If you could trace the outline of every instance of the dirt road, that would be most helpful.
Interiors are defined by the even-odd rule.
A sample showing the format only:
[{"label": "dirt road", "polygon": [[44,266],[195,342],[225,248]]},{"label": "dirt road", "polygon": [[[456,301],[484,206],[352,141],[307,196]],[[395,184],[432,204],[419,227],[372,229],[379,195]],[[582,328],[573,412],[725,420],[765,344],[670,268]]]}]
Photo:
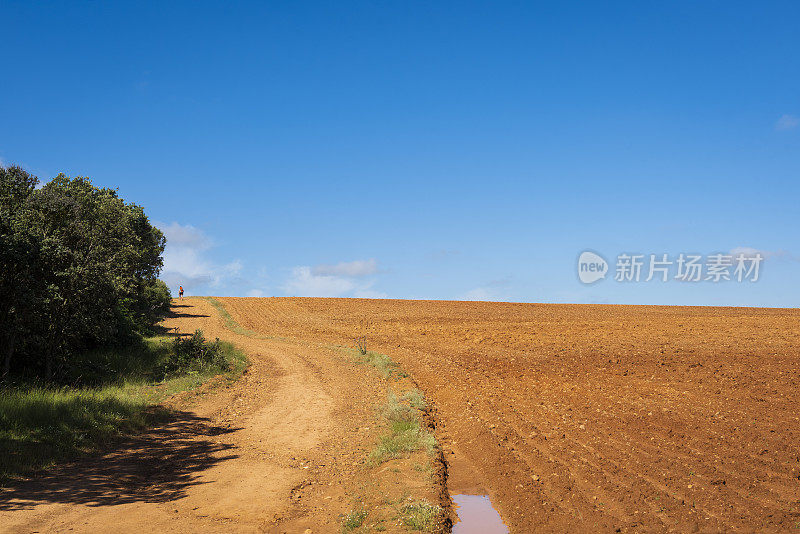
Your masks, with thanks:
[{"label": "dirt road", "polygon": [[800,529],[800,309],[775,309],[552,305],[345,299],[225,299],[220,299],[239,324],[267,334],[338,343],[351,339],[363,321],[370,321],[367,334],[372,347],[397,359],[438,406],[439,438],[452,461],[450,475],[457,480],[460,470],[474,470],[512,532],[784,532]]},{"label": "dirt road", "polygon": [[[187,332],[203,328],[206,337],[230,340],[247,353],[253,364],[236,384],[211,386],[174,398],[170,404],[175,409],[170,419],[146,433],[127,440],[106,453],[49,471],[30,481],[0,493],[0,532],[339,532],[342,515],[351,511],[370,475],[364,471],[365,458],[376,440],[375,406],[386,400],[386,385],[376,373],[356,364],[340,351],[308,345],[236,335],[224,327],[217,311],[204,299],[186,299],[174,309],[176,313],[165,325]],[[389,525],[387,531],[403,530]]]}]

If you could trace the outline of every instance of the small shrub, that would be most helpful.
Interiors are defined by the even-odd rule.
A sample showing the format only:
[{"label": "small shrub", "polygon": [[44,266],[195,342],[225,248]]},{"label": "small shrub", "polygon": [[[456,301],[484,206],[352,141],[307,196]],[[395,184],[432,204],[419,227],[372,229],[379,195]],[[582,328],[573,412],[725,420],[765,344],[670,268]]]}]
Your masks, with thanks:
[{"label": "small shrub", "polygon": [[367,349],[366,336],[362,336],[355,339],[356,345],[358,352],[362,355],[366,355],[367,353]]},{"label": "small shrub", "polygon": [[348,514],[344,516],[342,523],[342,528],[343,532],[350,532],[362,526],[367,517],[368,513],[364,508],[360,507],[355,509]]},{"label": "small shrub", "polygon": [[441,507],[423,500],[416,503],[412,503],[404,505],[401,510],[403,523],[412,530],[423,531],[431,531],[436,525],[437,519],[442,513]]},{"label": "small shrub", "polygon": [[362,355],[367,355],[367,333],[370,329],[371,326],[369,322],[364,319],[361,319],[359,325],[360,334],[355,338],[356,348],[358,352]]},{"label": "small shrub", "polygon": [[225,357],[219,338],[212,342],[206,341],[201,330],[196,330],[189,338],[183,338],[177,335],[172,343],[172,350],[164,362],[163,371],[165,376],[170,375],[197,372],[212,369],[217,369],[224,372],[230,370],[230,365]]}]

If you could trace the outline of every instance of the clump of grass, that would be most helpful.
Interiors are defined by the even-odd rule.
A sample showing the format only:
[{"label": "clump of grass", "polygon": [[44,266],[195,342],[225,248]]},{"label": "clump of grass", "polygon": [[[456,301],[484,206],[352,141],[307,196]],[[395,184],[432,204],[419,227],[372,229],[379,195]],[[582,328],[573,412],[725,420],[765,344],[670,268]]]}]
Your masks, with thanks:
[{"label": "clump of grass", "polygon": [[379,442],[370,454],[369,460],[374,466],[393,458],[397,458],[404,453],[408,453],[423,449],[431,455],[435,451],[436,441],[434,435],[422,427],[419,417],[412,407],[403,403],[394,393],[390,393],[382,410],[384,415],[389,422],[389,431],[379,438]]},{"label": "clump of grass", "polygon": [[92,387],[44,387],[29,384],[0,386],[0,485],[10,480],[102,446],[121,434],[140,429],[150,423],[154,412],[149,408],[175,392],[193,389],[225,368],[225,375],[230,381],[241,375],[247,364],[246,356],[228,343],[220,342],[217,357],[218,365],[203,366],[189,373],[176,372],[163,381],[166,362],[172,355],[171,343],[165,338],[148,338],[138,344],[118,349],[104,349],[97,361],[102,362],[104,372],[77,383],[92,383]]},{"label": "clump of grass", "polygon": [[436,527],[439,518],[442,514],[442,507],[432,504],[424,500],[403,505],[400,511],[400,516],[405,526],[413,530],[422,531],[431,531]]},{"label": "clump of grass", "polygon": [[419,463],[415,463],[412,467],[412,469],[418,472],[424,473],[426,475],[431,479],[433,479],[435,472],[434,474],[433,466]]},{"label": "clump of grass", "polygon": [[427,405],[426,401],[422,392],[418,389],[414,389],[407,392],[403,395],[403,399],[408,402],[410,406],[416,409],[422,410],[426,409]]},{"label": "clump of grass", "polygon": [[417,416],[413,413],[413,409],[408,405],[404,404],[398,396],[393,392],[388,392],[386,404],[380,407],[380,409],[383,416],[391,422],[413,419]]},{"label": "clump of grass", "polygon": [[402,379],[408,375],[400,369],[399,365],[395,362],[387,355],[371,351],[367,351],[363,356],[357,349],[349,349],[350,352],[356,355],[360,363],[372,366],[379,372],[384,379]]},{"label": "clump of grass", "polygon": [[367,510],[361,506],[358,506],[342,518],[342,531],[347,533],[355,530],[362,526],[368,515]]}]

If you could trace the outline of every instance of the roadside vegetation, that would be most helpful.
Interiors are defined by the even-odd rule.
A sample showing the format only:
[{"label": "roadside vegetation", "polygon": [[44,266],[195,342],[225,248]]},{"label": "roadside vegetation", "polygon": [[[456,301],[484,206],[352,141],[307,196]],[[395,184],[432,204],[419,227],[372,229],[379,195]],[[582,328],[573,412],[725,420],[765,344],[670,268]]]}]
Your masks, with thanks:
[{"label": "roadside vegetation", "polygon": [[358,505],[349,513],[344,516],[342,520],[342,532],[347,533],[356,532],[363,529],[361,528],[368,515],[368,511],[364,509],[362,505]]},{"label": "roadside vegetation", "polygon": [[97,449],[123,434],[143,428],[167,413],[155,405],[175,393],[195,388],[214,376],[222,375],[230,381],[240,376],[247,364],[246,357],[229,343],[205,340],[199,331],[187,338],[151,337],[124,348],[99,350],[79,357],[92,361],[97,374],[91,377],[92,386],[79,387],[44,385],[27,382],[0,389],[0,484],[77,455]]},{"label": "roadside vegetation", "polygon": [[[427,427],[425,416],[428,405],[423,393],[411,384],[408,375],[388,355],[366,350],[366,339],[357,337],[357,349],[344,349],[359,363],[373,367],[386,382],[391,382],[385,404],[375,407],[380,431],[376,443],[365,460],[364,467],[371,473],[370,478],[375,481],[372,490],[361,495],[351,512],[342,518],[342,533],[385,531],[389,522],[411,531],[430,532],[440,532],[445,530],[448,519],[446,509],[423,498],[412,498],[412,493],[426,493],[445,481],[437,476],[437,455],[442,454],[434,435]],[[399,496],[387,497],[398,489],[388,489],[389,480],[382,480],[389,473],[398,473],[406,471],[406,479],[413,480]],[[397,394],[395,388],[403,393]]]},{"label": "roadside vegetation", "polygon": [[348,349],[357,359],[360,363],[374,367],[377,372],[386,380],[398,380],[407,377],[407,374],[401,369],[399,365],[388,356],[377,352],[369,351],[362,354],[359,350]]},{"label": "roadside vegetation", "polygon": [[20,167],[0,167],[0,484],[83,452],[91,451],[124,433],[144,427],[163,411],[153,406],[175,392],[192,389],[214,375],[239,376],[247,363],[243,355],[228,344],[204,339],[200,331],[184,339],[178,332],[170,334],[158,325],[170,312],[171,294],[165,283],[158,279],[166,240],[162,232],[150,223],[142,207],[123,201],[113,189],[95,187],[88,178],[59,175],[44,184]]},{"label": "roadside vegetation", "polygon": [[400,516],[405,526],[412,530],[418,531],[429,532],[439,526],[439,522],[443,512],[442,508],[438,505],[432,504],[424,500],[406,504],[401,507]]},{"label": "roadside vegetation", "polygon": [[[381,410],[389,429],[379,438],[379,442],[370,454],[369,460],[372,465],[379,465],[390,459],[396,458],[403,454],[423,450],[433,457],[436,450],[436,441],[434,435],[422,427],[419,411],[425,405],[421,392],[415,389],[405,394],[400,399],[395,393],[389,393],[386,404]],[[411,400],[416,402],[417,406],[412,405]]]},{"label": "roadside vegetation", "polygon": [[0,167],[0,324],[0,355],[3,379],[43,380],[49,383],[72,384],[76,378],[93,373],[96,362],[84,356],[99,348],[128,345],[146,335],[152,335],[154,327],[168,313],[171,299],[168,287],[157,278],[163,263],[164,234],[150,223],[142,208],[119,199],[116,190],[95,187],[87,177],[71,178],[61,174],[39,188],[39,179],[19,167]]}]

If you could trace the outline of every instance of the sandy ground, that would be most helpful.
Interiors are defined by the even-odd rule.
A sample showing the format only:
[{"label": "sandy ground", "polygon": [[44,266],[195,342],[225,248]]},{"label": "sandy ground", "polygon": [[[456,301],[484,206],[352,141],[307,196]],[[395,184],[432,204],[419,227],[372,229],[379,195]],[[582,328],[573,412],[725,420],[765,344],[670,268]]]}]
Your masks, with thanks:
[{"label": "sandy ground", "polygon": [[[222,381],[173,399],[167,404],[175,411],[169,420],[145,433],[126,440],[106,452],[48,471],[33,479],[0,492],[0,532],[283,532],[316,533],[339,532],[342,517],[366,491],[392,491],[374,486],[391,474],[387,487],[393,485],[426,493],[417,480],[402,480],[408,469],[394,468],[397,473],[373,474],[364,469],[365,458],[376,441],[375,406],[386,400],[386,383],[372,370],[356,364],[341,351],[290,341],[259,339],[237,335],[225,329],[217,311],[205,299],[186,299],[175,308],[175,316],[165,322],[168,328],[178,327],[184,334],[200,327],[207,337],[230,340],[247,353],[253,363],[244,376],[231,386]],[[389,522],[387,532],[404,530]]]},{"label": "sandy ground", "polygon": [[457,302],[282,298],[248,299],[220,298],[238,323],[263,333],[320,342],[348,344],[363,328],[373,349],[389,354],[407,369],[436,406],[440,440],[450,461],[451,490],[486,490],[512,532],[786,532],[800,528],[800,309],[771,309],[511,304]]}]

